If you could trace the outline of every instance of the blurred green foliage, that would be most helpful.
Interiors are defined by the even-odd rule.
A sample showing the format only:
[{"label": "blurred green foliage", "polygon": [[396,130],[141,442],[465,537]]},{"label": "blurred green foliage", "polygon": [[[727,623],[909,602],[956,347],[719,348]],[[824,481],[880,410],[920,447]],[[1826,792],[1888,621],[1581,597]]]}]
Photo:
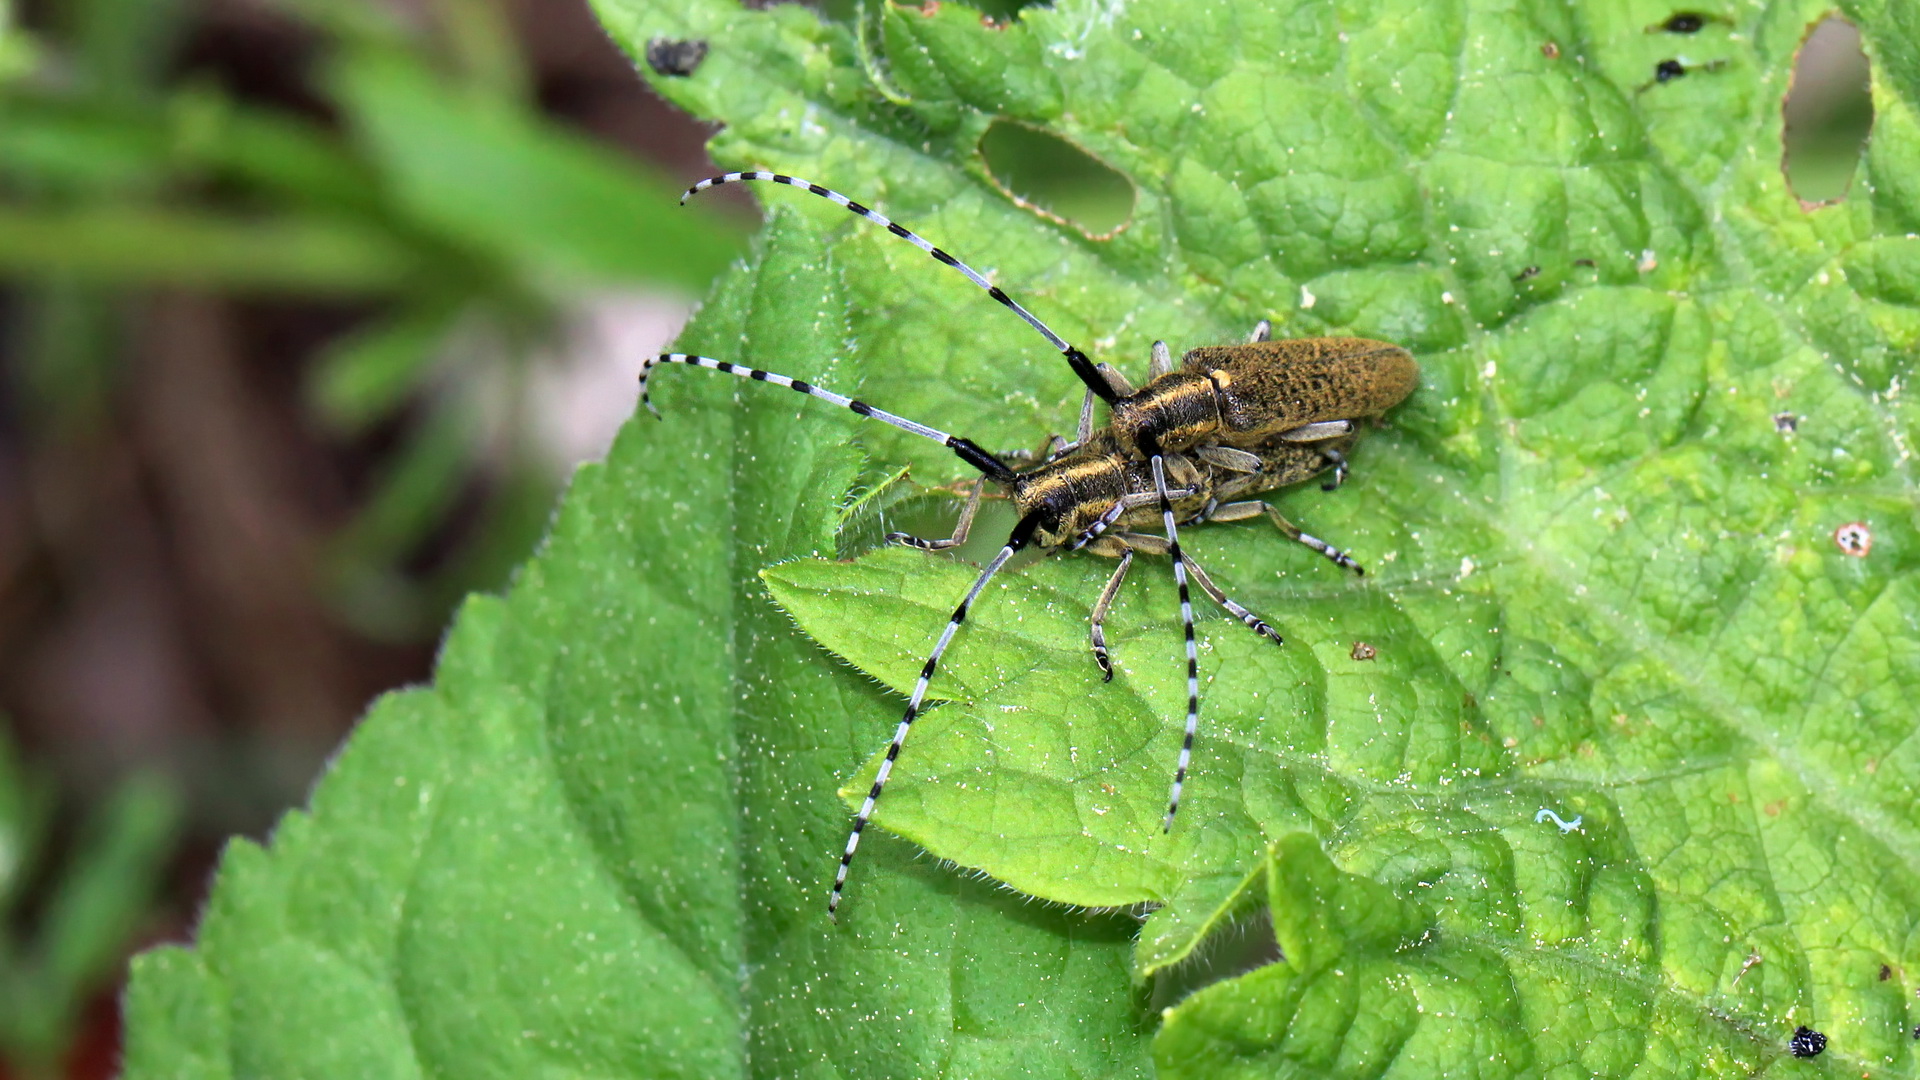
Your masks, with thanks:
[{"label": "blurred green foliage", "polygon": [[[697,295],[737,251],[741,230],[703,209],[680,210],[673,197],[680,184],[544,118],[531,101],[530,80],[498,0],[436,0],[416,26],[375,0],[284,0],[283,12],[311,26],[322,43],[312,82],[338,123],[246,100],[204,78],[167,74],[190,11],[180,0],[80,0],[54,8],[55,24],[30,38],[4,13],[0,20],[0,271],[21,299],[10,348],[30,427],[42,438],[82,433],[98,420],[137,332],[122,301],[133,289],[182,288],[238,295],[361,300],[378,313],[311,367],[309,403],[321,422],[348,439],[415,407],[360,516],[337,540],[330,576],[337,605],[366,633],[402,638],[431,632],[466,589],[492,586],[533,541],[552,499],[553,479],[526,454],[521,392],[531,349],[583,295],[640,283]],[[444,518],[480,454],[507,446],[509,462],[492,479],[476,538],[423,582],[411,579],[403,564]],[[508,401],[505,425],[483,419]]]},{"label": "blurred green foliage", "polygon": [[[343,307],[366,316],[303,371],[313,425],[343,444],[371,436],[384,445],[368,495],[331,541],[324,599],[365,634],[404,641],[434,634],[458,595],[498,585],[535,539],[553,502],[554,470],[531,453],[523,389],[541,345],[586,297],[637,285],[698,296],[741,246],[742,229],[707,208],[675,205],[682,183],[543,117],[533,98],[533,81],[498,0],[435,0],[408,22],[379,0],[287,0],[279,6],[317,41],[308,89],[322,107],[299,111],[245,96],[179,61],[200,6],[184,0],[60,0],[30,29],[0,0],[0,287],[6,294],[4,393],[31,449],[89,440],[110,422],[140,343],[145,300],[183,291]],[[74,827],[58,819],[52,779],[0,750],[0,1061],[34,1075],[58,1070],[90,1000],[110,983],[178,839],[179,797],[149,778],[126,783]],[[458,503],[465,527],[461,544],[424,572],[410,562],[444,530]],[[472,478],[484,463],[488,476],[474,517]]]},{"label": "blurred green foliage", "polygon": [[180,802],[174,791],[153,777],[138,777],[120,787],[81,822],[62,867],[46,867],[56,824],[52,788],[21,765],[7,743],[0,742],[0,1056],[28,1076],[54,1075],[74,1037],[87,1001],[116,976],[132,936],[152,901],[164,861],[175,842]]}]

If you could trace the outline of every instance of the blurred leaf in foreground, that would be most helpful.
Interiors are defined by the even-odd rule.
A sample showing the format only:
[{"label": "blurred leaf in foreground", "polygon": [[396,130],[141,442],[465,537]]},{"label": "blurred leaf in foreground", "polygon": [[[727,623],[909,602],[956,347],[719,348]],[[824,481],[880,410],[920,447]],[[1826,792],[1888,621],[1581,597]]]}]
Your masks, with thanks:
[{"label": "blurred leaf in foreground", "polygon": [[[181,803],[176,792],[153,776],[136,776],[120,786],[79,824],[69,850],[55,842],[54,797],[49,784],[20,767],[10,746],[0,742],[0,913],[7,929],[0,933],[0,1060],[36,1075],[51,1075],[71,1046],[88,1002],[112,982],[151,903],[165,863],[175,843]],[[53,866],[50,851],[63,851]]]}]

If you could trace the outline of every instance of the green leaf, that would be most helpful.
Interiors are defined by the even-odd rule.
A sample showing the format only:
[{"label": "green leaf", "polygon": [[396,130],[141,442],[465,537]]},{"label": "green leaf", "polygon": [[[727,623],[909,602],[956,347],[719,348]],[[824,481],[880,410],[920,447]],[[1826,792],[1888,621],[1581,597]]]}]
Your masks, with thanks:
[{"label": "green leaf", "polygon": [[[1126,974],[1132,920],[1040,910],[982,883],[964,882],[881,836],[863,852],[861,911],[839,927],[824,918],[825,889],[846,824],[832,788],[864,755],[881,691],[798,636],[763,594],[755,574],[771,561],[834,548],[835,500],[861,474],[852,415],[821,417],[790,395],[778,398],[695,377],[659,380],[664,421],[628,428],[603,465],[582,469],[545,545],[505,599],[473,599],[460,614],[433,687],[390,695],[371,712],[305,812],[288,817],[265,849],[243,840],[230,847],[194,949],[166,948],[139,960],[129,1003],[128,1075],[613,1075],[714,1078],[755,1073],[900,1077],[934,1060],[963,1075],[1144,1075],[1146,1047]],[[780,213],[753,264],[732,274],[689,333],[687,345],[766,364],[791,348],[805,358],[793,373],[827,382],[858,379],[854,363],[832,361],[846,335],[841,277],[814,229]]]},{"label": "green leaf", "polygon": [[[949,245],[1080,345],[1138,375],[1155,336],[1181,347],[1236,339],[1264,315],[1284,334],[1351,333],[1402,341],[1420,357],[1423,387],[1360,445],[1346,489],[1279,494],[1286,515],[1357,554],[1372,573],[1357,582],[1258,522],[1195,529],[1185,543],[1221,584],[1287,635],[1279,649],[1210,612],[1202,624],[1203,726],[1180,820],[1158,829],[1184,707],[1179,625],[1164,562],[1143,558],[1108,621],[1120,673],[1103,685],[1086,653],[1084,617],[1112,564],[1063,556],[1009,571],[969,615],[864,842],[839,927],[821,909],[848,818],[915,674],[974,569],[896,549],[834,563],[840,501],[903,464],[929,484],[964,474],[945,449],[788,393],[679,367],[655,373],[665,423],[628,429],[603,467],[581,473],[546,545],[506,596],[466,607],[433,687],[386,699],[271,849],[235,845],[195,949],[150,956],[130,996],[130,1075],[379,1073],[856,1076],[1145,1075],[1145,1039],[1169,1075],[1916,1073],[1913,910],[1920,895],[1920,768],[1911,699],[1920,680],[1912,366],[1920,341],[1920,149],[1910,11],[1860,4],[1879,128],[1846,203],[1803,209],[1782,180],[1779,98],[1816,3],[1743,7],[1692,36],[1648,31],[1674,12],[1655,3],[1058,3],[1006,30],[904,8],[882,42],[923,41],[924,52],[864,64],[855,32],[793,5],[599,0],[603,21],[636,59],[654,37],[707,40],[705,63],[654,88],[721,129],[715,159],[826,182]],[[1056,355],[966,282],[822,199],[769,187],[775,222],[750,268],[730,276],[681,347],[809,380],[1001,448],[1071,427],[1080,391]],[[978,163],[987,109],[1020,109],[1129,177],[1138,195],[1129,228],[1096,242],[1008,200]],[[1190,994],[1156,1025],[1146,989],[1248,921],[1271,923],[1278,960]],[[1085,906],[1161,905],[1134,940],[1134,920],[1030,904],[922,858],[890,832],[1033,896]],[[996,85],[979,60],[1007,32],[1037,72]],[[1819,1060],[1789,1059],[1786,1038],[1802,1023],[1832,1039]],[[1853,521],[1873,532],[1863,557],[1834,540]],[[1657,83],[1654,65],[1680,53],[1691,73]]]},{"label": "green leaf", "polygon": [[[850,88],[833,34],[788,29],[795,76],[742,86],[726,43],[786,25],[710,9],[645,15],[648,28],[717,42],[696,78],[658,84],[689,107],[730,121],[716,148],[727,165],[770,167],[840,187],[969,259],[1071,339],[1136,372],[1150,340],[1228,341],[1265,314],[1293,334],[1348,332],[1405,341],[1422,359],[1424,388],[1361,446],[1347,490],[1281,495],[1287,515],[1356,553],[1375,573],[1357,584],[1254,524],[1197,529],[1188,544],[1220,581],[1289,637],[1275,650],[1217,614],[1203,624],[1204,727],[1180,823],[1158,833],[1183,703],[1177,622],[1165,568],[1142,565],[1108,621],[1122,673],[1104,687],[1086,654],[1084,616],[1109,568],[1061,558],[1005,576],[972,611],[932,692],[953,701],[918,722],[876,821],[936,853],[1041,897],[1081,904],[1165,903],[1144,931],[1136,967],[1145,975],[1194,954],[1272,841],[1310,832],[1341,868],[1435,905],[1436,933],[1483,941],[1477,969],[1518,985],[1509,1006],[1532,1018],[1586,994],[1607,1007],[1557,1020],[1575,1041],[1625,1015],[1645,1022],[1588,1064],[1604,1072],[1659,1046],[1691,1060],[1772,1061],[1801,1021],[1835,1036],[1827,1059],[1908,1061],[1909,999],[1895,975],[1911,951],[1897,917],[1919,887],[1907,695],[1914,684],[1913,407],[1901,392],[1916,355],[1912,105],[1900,76],[1875,82],[1878,130],[1852,202],[1803,210],[1781,181],[1778,94],[1818,5],[1757,11],[1690,37],[1647,32],[1672,12],[1657,6],[1382,5],[1295,4],[1283,10],[1138,4],[1115,16],[1078,3],[1027,12],[1012,32],[906,8],[887,11],[891,49],[910,27],[922,48],[882,65],[905,103]],[[1004,447],[1068,426],[1077,392],[1062,363],[958,280],[832,208],[771,188],[843,237],[856,338],[874,358],[863,398]],[[1135,225],[1110,243],[1086,242],[995,193],[973,155],[993,111],[1024,108],[979,86],[978,50],[1002,33],[1038,44],[1062,109],[1050,128],[1129,174],[1140,192]],[[886,551],[850,566],[800,562],[770,569],[768,583],[802,629],[902,694],[974,571]],[[940,481],[964,472],[936,447],[874,430],[873,452]],[[1870,54],[1911,70],[1907,14],[1860,9]],[[781,123],[804,104],[845,121],[807,140]],[[1850,557],[1833,537],[1850,520],[1874,527],[1871,555]],[[1516,1039],[1510,1071],[1546,1068],[1553,1043]],[[1681,81],[1653,81],[1657,61],[1683,52],[1696,70]],[[1473,1061],[1471,1042],[1448,1037],[1436,1063]],[[643,7],[606,0],[616,32]],[[1539,810],[1584,822],[1565,836]],[[862,796],[878,757],[842,793]]]}]

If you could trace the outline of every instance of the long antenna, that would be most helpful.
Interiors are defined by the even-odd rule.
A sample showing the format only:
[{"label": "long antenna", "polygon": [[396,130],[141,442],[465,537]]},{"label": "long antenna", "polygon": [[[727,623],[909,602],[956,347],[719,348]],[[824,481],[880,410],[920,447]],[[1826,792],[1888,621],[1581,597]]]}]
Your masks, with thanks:
[{"label": "long antenna", "polygon": [[920,713],[926,692],[940,660],[976,600],[989,582],[1014,554],[1030,544],[1039,521],[1038,514],[1030,514],[1017,523],[1008,540],[996,556],[982,571],[951,617],[922,668],[910,697],[908,705],[855,820],[835,873],[828,901],[828,916],[835,919],[843,895],[846,880],[863,832],[881,795],[911,727]]},{"label": "long antenna", "polygon": [[725,184],[751,180],[772,182],[801,189],[828,200],[880,226],[924,251],[937,261],[954,268],[1028,323],[1062,354],[1076,374],[1091,392],[1109,404],[1117,400],[1117,394],[1081,350],[1063,339],[1041,320],[968,265],[915,233],[840,193],[804,179],[763,171],[729,173],[699,181],[682,194],[681,202],[706,189]]},{"label": "long antenna", "polygon": [[1198,721],[1199,690],[1194,622],[1186,572],[1186,561],[1179,544],[1177,526],[1166,483],[1162,456],[1155,447],[1151,461],[1156,491],[1163,518],[1178,595],[1184,636],[1187,688],[1187,708],[1184,735],[1163,823],[1163,832],[1169,832],[1180,804],[1183,785],[1190,765]]},{"label": "long antenna", "polygon": [[772,383],[848,409],[858,415],[878,420],[914,434],[940,443],[991,480],[1003,484],[1012,484],[1016,476],[1011,468],[971,441],[874,407],[858,399],[850,398],[785,375],[707,357],[680,353],[664,353],[643,362],[639,375],[640,401],[656,418],[660,414],[650,401],[649,379],[652,369],[661,364],[673,363],[701,367],[756,381]]}]

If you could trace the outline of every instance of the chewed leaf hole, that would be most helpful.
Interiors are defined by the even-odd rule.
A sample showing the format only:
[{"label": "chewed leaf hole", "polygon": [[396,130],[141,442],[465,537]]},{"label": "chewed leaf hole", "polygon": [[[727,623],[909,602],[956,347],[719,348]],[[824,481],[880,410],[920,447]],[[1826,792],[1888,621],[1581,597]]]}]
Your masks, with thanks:
[{"label": "chewed leaf hole", "polygon": [[1107,239],[1126,226],[1132,215],[1136,194],[1131,180],[1075,144],[1049,132],[1016,122],[995,120],[980,139],[979,150],[988,172],[997,185],[1016,201],[1050,219],[1070,225],[1093,239]]},{"label": "chewed leaf hole", "polygon": [[1783,168],[1789,187],[1808,209],[1844,198],[1866,145],[1873,119],[1870,91],[1870,70],[1857,28],[1840,16],[1829,16],[1812,27],[1797,55],[1790,87],[1784,103]]},{"label": "chewed leaf hole", "polygon": [[1156,973],[1152,994],[1152,1007],[1155,1012],[1172,1006],[1198,990],[1245,974],[1284,959],[1277,942],[1270,910],[1263,905],[1214,929],[1185,963]]}]

